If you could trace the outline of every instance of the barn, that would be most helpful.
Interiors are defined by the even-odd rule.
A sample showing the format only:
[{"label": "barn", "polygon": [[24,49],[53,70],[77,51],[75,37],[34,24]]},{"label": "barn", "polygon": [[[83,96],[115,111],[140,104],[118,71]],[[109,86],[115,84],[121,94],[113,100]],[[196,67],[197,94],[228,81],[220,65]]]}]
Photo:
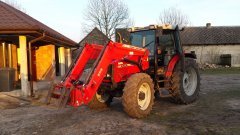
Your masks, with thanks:
[{"label": "barn", "polygon": [[[210,23],[207,23],[206,26],[200,27],[186,27],[181,33],[181,38],[183,46],[185,51],[194,51],[197,55],[197,61],[200,63],[222,64],[226,64],[233,67],[240,67],[240,26],[213,26],[212,27]],[[226,63],[226,60],[230,62]]]}]

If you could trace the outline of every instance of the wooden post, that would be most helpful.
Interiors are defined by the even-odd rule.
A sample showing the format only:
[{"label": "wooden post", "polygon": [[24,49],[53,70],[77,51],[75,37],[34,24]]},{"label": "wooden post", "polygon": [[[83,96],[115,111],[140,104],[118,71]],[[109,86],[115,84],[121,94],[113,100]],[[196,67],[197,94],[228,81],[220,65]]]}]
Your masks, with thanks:
[{"label": "wooden post", "polygon": [[12,45],[10,44],[8,44],[8,55],[9,63],[9,67],[12,68],[13,67],[12,58]]},{"label": "wooden post", "polygon": [[65,75],[65,62],[66,64],[65,59],[65,51],[64,47],[60,47],[59,50],[59,61],[60,71],[60,75],[63,76]]},{"label": "wooden post", "polygon": [[67,67],[69,68],[72,62],[72,60],[71,56],[72,58],[71,53],[71,49],[67,49],[66,52],[67,50]]},{"label": "wooden post", "polygon": [[19,36],[19,40],[20,52],[21,55],[18,56],[20,56],[19,60],[20,58],[20,71],[21,81],[21,85],[22,95],[26,97],[29,96],[30,96],[30,88],[28,78],[28,63],[27,59],[28,61],[27,54],[27,40],[26,36]]},{"label": "wooden post", "polygon": [[4,42],[2,43],[3,49],[2,48],[3,52],[3,66],[5,69],[6,65],[6,43]]}]

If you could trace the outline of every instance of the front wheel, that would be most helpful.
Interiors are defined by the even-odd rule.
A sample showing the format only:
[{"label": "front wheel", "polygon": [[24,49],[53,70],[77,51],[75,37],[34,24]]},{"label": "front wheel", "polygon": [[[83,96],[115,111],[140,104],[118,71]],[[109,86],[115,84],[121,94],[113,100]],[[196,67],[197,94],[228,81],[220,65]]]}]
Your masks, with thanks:
[{"label": "front wheel", "polygon": [[99,95],[97,91],[93,98],[89,103],[88,105],[90,109],[95,109],[95,110],[107,108],[110,104],[112,101],[113,97],[106,93],[100,94]]},{"label": "front wheel", "polygon": [[180,62],[177,64],[174,70],[171,80],[172,88],[170,91],[171,92],[173,96],[172,97],[174,102],[179,103],[188,104],[195,101],[198,97],[200,89],[200,77],[198,69],[198,66],[195,60],[190,58],[185,58],[185,72],[182,72]]},{"label": "front wheel", "polygon": [[125,112],[131,117],[140,118],[147,116],[150,112],[154,103],[154,91],[153,84],[152,80],[150,76],[144,73],[137,73],[128,78],[128,79],[123,90],[124,91],[123,96],[123,100],[122,100]]}]

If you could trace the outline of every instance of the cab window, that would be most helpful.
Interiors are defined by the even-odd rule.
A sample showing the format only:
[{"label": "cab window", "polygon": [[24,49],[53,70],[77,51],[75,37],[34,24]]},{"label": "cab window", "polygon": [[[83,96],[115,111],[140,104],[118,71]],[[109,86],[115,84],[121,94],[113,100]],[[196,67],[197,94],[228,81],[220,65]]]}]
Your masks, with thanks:
[{"label": "cab window", "polygon": [[150,53],[150,56],[153,56],[154,55],[154,51],[155,37],[155,31],[153,30],[145,30],[147,31],[142,31],[131,33],[130,42],[131,40],[131,45],[139,47],[145,48],[145,47],[149,49]]}]

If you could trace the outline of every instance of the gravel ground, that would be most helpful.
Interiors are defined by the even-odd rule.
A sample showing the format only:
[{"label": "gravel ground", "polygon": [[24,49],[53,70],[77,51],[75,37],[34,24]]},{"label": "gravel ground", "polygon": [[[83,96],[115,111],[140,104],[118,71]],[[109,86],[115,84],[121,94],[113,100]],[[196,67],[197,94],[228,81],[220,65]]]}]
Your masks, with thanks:
[{"label": "gravel ground", "polygon": [[68,107],[60,111],[52,106],[47,106],[41,103],[41,100],[36,100],[31,103],[25,100],[20,100],[16,98],[0,93],[0,135],[23,135],[40,134],[45,135],[49,134],[58,135],[64,134],[68,135],[83,134],[99,134],[103,135],[118,134],[126,135],[127,134],[174,134],[172,135],[179,134],[185,135],[190,134],[240,134],[240,74],[235,75],[201,75],[201,91],[199,99],[195,103],[188,105],[179,105],[171,103],[168,99],[159,99],[155,101],[153,110],[147,118],[141,119],[134,119],[129,117],[123,110],[121,103],[121,99],[114,99],[113,103],[109,108],[102,110],[90,110],[88,107],[84,106],[77,108]]}]

